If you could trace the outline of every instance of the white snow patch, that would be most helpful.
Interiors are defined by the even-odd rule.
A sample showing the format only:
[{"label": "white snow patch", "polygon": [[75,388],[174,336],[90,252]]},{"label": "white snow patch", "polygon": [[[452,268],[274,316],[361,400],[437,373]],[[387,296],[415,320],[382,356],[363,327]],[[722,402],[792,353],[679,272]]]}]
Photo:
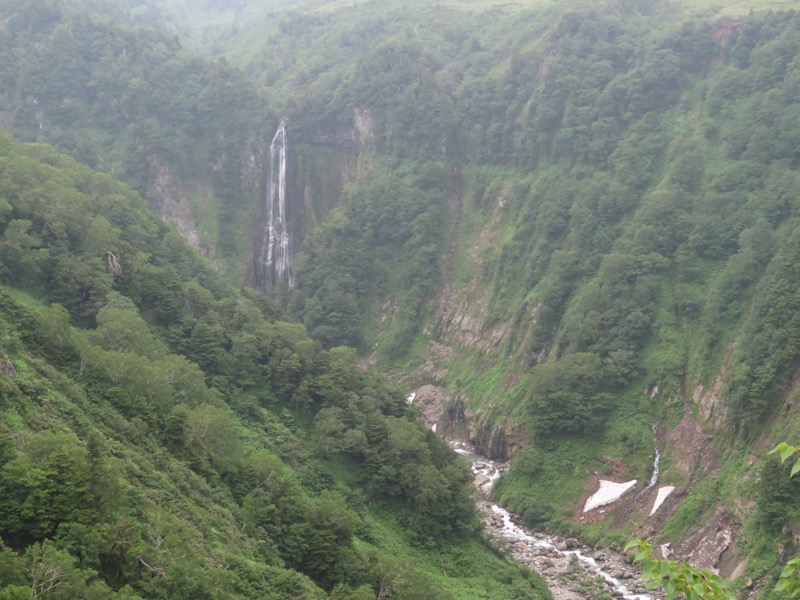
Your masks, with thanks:
[{"label": "white snow patch", "polygon": [[659,488],[653,507],[650,513],[650,517],[658,510],[670,494],[675,490],[675,486],[665,486],[660,488]]},{"label": "white snow patch", "polygon": [[407,404],[413,404],[414,401],[416,397],[416,392],[413,392],[407,396],[406,399]]},{"label": "white snow patch", "polygon": [[598,490],[590,497],[586,501],[583,512],[586,513],[596,508],[610,504],[618,500],[636,485],[637,480],[621,483],[604,480],[600,480]]}]

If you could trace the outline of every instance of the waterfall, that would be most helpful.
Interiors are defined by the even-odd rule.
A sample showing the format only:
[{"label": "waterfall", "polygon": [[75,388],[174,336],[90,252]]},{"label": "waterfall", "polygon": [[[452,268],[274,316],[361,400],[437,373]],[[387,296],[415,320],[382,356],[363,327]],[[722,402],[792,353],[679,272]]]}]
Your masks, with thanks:
[{"label": "waterfall", "polygon": [[657,484],[659,474],[660,466],[661,451],[657,446],[655,456],[652,473],[648,482],[647,489]]},{"label": "waterfall", "polygon": [[293,286],[293,270],[291,240],[287,207],[287,145],[286,122],[282,119],[270,145],[268,171],[265,193],[265,221],[261,241],[260,261],[256,264],[257,282],[262,289],[273,289],[282,284]]},{"label": "waterfall", "polygon": [[646,488],[644,489],[648,489],[654,486],[658,481],[660,467],[661,451],[658,445],[657,427],[653,423],[652,429],[656,442],[655,455],[652,472]]}]

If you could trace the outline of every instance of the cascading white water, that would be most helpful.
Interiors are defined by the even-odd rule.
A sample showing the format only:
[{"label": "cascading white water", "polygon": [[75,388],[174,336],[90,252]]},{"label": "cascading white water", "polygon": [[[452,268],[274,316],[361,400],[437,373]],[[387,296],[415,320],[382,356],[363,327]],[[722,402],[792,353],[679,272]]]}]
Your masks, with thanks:
[{"label": "cascading white water", "polygon": [[646,490],[654,486],[658,481],[660,467],[661,451],[657,446],[654,461],[653,468]]},{"label": "cascading white water", "polygon": [[[661,449],[658,446],[656,425],[654,424],[652,428],[656,441],[656,449],[652,472],[646,488],[640,493],[644,493],[657,484],[660,470],[660,462],[662,455]],[[659,488],[651,510],[649,514],[653,516],[663,504],[676,488],[668,485]]]},{"label": "cascading white water", "polygon": [[[647,486],[645,489],[648,489],[652,487],[657,484],[659,473],[660,467],[661,451],[659,447],[656,439],[656,449],[652,473]],[[654,435],[657,439],[657,432],[656,425],[652,424],[652,430]]]},{"label": "cascading white water", "polygon": [[266,221],[262,236],[258,283],[264,289],[273,289],[282,283],[293,287],[293,272],[292,253],[287,206],[287,138],[285,121],[281,120],[278,128],[272,140],[269,151],[269,168],[265,194],[266,199],[265,214]]},{"label": "cascading white water", "polygon": [[509,512],[493,503],[490,508],[503,519],[503,534],[506,539],[513,541],[522,541],[534,546],[549,548],[566,556],[573,556],[583,563],[617,590],[624,600],[650,600],[650,595],[631,593],[624,584],[604,571],[602,567],[592,558],[584,555],[578,550],[558,550],[553,544],[542,538],[528,533],[513,521]]},{"label": "cascading white water", "polygon": [[[603,578],[625,600],[651,600],[651,595],[633,593],[618,579],[613,577],[600,566],[596,560],[576,550],[559,550],[554,544],[543,537],[526,530],[514,522],[510,513],[496,504],[490,503],[490,510],[501,517],[503,523],[501,534],[504,539],[513,542],[525,542],[529,547],[536,546],[550,549],[564,556],[573,556],[596,574]],[[490,492],[493,485],[499,478],[500,472],[496,464],[492,461],[475,453],[456,446],[455,451],[467,458],[472,464],[473,475],[481,475],[479,489],[485,493]]]}]

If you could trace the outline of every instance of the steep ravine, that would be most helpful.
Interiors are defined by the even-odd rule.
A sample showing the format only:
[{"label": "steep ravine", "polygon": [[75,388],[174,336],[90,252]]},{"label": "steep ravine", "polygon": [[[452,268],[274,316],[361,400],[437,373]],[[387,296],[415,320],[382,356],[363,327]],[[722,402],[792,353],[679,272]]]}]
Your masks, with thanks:
[{"label": "steep ravine", "polygon": [[[407,401],[422,408],[421,419],[427,427],[448,441],[456,451],[470,461],[478,496],[477,505],[488,533],[503,545],[514,560],[538,572],[547,583],[555,600],[593,600],[607,596],[632,600],[658,599],[664,597],[657,593],[647,592],[641,580],[641,571],[622,554],[609,548],[592,548],[576,539],[533,531],[520,524],[520,519],[492,501],[492,488],[508,465],[491,460],[475,452],[474,446],[468,441],[456,438],[448,438],[449,427],[439,428],[442,405],[430,403],[433,386],[424,386],[418,389],[427,396],[424,404],[417,404],[418,392],[411,392]],[[659,470],[657,461],[653,473]],[[437,398],[442,401],[443,394]]]},{"label": "steep ravine", "polygon": [[[590,523],[606,520],[615,528],[631,523],[634,528],[632,536],[649,539],[662,557],[684,561],[734,579],[743,573],[747,563],[737,551],[736,544],[741,526],[741,516],[732,514],[725,506],[711,507],[702,523],[688,532],[686,538],[670,545],[659,542],[660,532],[697,483],[717,478],[722,463],[713,446],[713,438],[703,432],[687,408],[684,418],[675,426],[654,433],[655,459],[649,476],[636,482],[632,489],[615,502],[584,512],[586,497],[576,506],[573,518],[576,523]],[[587,595],[586,588],[597,575],[593,566],[576,561],[563,553],[577,551],[598,563],[606,574],[617,579],[629,589],[629,597],[644,591],[640,583],[640,572],[618,553],[608,548],[590,548],[574,538],[566,539],[528,530],[519,525],[520,520],[491,502],[492,486],[511,462],[491,461],[475,453],[477,429],[463,403],[453,401],[444,387],[428,384],[415,389],[412,402],[420,409],[423,422],[473,461],[476,484],[484,498],[479,503],[487,530],[505,543],[514,559],[536,570],[548,583],[557,599],[597,598],[598,587]],[[685,481],[681,486],[657,480],[662,456],[669,456],[669,469]],[[595,474],[590,476],[592,493],[599,489],[600,478]],[[608,477],[622,483],[623,478]]]},{"label": "steep ravine", "polygon": [[508,552],[513,559],[537,571],[546,580],[555,600],[590,600],[600,598],[607,594],[613,597],[631,600],[643,600],[659,598],[664,596],[646,591],[642,583],[640,570],[634,566],[621,554],[609,549],[595,549],[580,543],[577,539],[533,532],[518,523],[518,518],[490,500],[492,485],[500,476],[502,469],[498,464],[465,448],[463,444],[457,442],[453,444],[457,451],[471,461],[475,484],[483,498],[477,503],[488,533],[507,546]]}]

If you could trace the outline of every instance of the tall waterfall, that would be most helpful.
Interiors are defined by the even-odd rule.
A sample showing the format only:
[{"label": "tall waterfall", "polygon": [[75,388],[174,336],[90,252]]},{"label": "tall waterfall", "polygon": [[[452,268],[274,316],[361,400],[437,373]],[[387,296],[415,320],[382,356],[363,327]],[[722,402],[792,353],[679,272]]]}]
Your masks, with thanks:
[{"label": "tall waterfall", "polygon": [[281,120],[270,146],[268,172],[265,193],[265,220],[261,243],[260,260],[257,266],[257,284],[263,289],[273,289],[282,284],[293,286],[293,270],[291,240],[287,199],[287,138],[285,121]]}]

